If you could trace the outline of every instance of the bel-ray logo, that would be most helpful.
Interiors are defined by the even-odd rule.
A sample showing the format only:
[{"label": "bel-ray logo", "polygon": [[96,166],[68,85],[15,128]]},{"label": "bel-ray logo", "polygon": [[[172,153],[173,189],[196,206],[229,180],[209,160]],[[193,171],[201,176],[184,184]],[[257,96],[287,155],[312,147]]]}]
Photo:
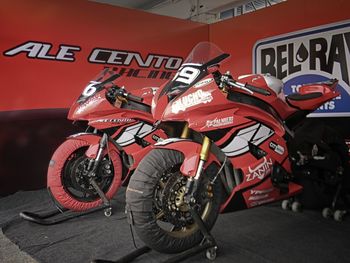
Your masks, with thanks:
[{"label": "bel-ray logo", "polygon": [[350,71],[350,20],[340,22],[306,29],[257,41],[253,49],[253,69],[254,73],[268,73],[280,79],[285,83],[284,90],[286,95],[297,92],[300,86],[304,84],[324,81],[332,78],[336,78],[340,81],[336,89],[341,93],[337,98],[322,105],[312,116],[350,116],[350,79],[349,75]]}]

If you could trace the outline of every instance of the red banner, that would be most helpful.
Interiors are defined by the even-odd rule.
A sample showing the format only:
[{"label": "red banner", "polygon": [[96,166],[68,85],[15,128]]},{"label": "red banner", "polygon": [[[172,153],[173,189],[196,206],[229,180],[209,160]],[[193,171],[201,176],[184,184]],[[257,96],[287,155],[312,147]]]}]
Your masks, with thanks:
[{"label": "red banner", "polygon": [[172,76],[174,71],[179,67],[183,59],[195,44],[200,41],[207,40],[208,34],[208,29],[207,25],[156,15],[134,10],[122,8],[81,0],[50,0],[46,1],[38,0],[6,0],[1,2],[0,11],[1,38],[0,45],[0,65],[2,80],[2,94],[0,98],[0,111],[24,109],[57,108],[68,108],[89,81],[105,66],[115,67],[116,71],[124,77],[123,84],[131,90],[138,87],[153,86],[159,85]]}]

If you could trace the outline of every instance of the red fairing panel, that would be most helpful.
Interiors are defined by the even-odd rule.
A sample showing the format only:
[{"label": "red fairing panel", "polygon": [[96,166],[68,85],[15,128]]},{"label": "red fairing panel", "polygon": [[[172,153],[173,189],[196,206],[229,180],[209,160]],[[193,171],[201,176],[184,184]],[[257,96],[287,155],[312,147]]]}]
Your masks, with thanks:
[{"label": "red fairing panel", "polygon": [[294,183],[289,183],[289,192],[282,194],[278,188],[272,186],[271,179],[269,178],[256,187],[247,190],[243,192],[243,196],[247,206],[249,208],[261,205],[267,203],[273,202],[278,200],[282,200],[295,195],[301,192],[302,191],[302,187],[301,186]]}]

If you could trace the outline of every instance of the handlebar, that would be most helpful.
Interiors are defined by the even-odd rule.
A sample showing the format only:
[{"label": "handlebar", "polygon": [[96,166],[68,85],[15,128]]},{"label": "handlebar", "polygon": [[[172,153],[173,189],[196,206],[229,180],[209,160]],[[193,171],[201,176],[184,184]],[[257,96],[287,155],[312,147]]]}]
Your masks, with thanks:
[{"label": "handlebar", "polygon": [[119,96],[123,98],[131,100],[137,102],[143,102],[143,98],[132,94],[127,92],[123,87],[119,87],[114,85],[114,86],[108,89],[106,96],[111,99],[114,100]]},{"label": "handlebar", "polygon": [[[272,94],[267,90],[263,89],[252,85],[247,83],[241,83],[231,78],[232,77],[228,74],[224,74],[226,75],[222,75],[221,79],[221,83],[224,84],[228,85],[232,87],[236,87],[237,88],[245,91],[252,95],[255,92],[261,94],[265,96],[269,96]],[[220,85],[222,89],[222,85],[220,83]]]},{"label": "handlebar", "polygon": [[134,101],[139,102],[143,102],[143,98],[141,97],[139,97],[135,95],[128,93],[127,92],[126,98],[131,100]]}]

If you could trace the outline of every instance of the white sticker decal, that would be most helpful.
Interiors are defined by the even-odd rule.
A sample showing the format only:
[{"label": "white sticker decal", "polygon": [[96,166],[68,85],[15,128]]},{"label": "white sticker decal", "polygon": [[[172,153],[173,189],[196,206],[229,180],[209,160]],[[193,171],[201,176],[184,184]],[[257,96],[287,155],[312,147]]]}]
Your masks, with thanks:
[{"label": "white sticker decal", "polygon": [[284,147],[272,141],[269,143],[269,147],[273,150],[280,155],[283,155],[285,150],[284,151]]},{"label": "white sticker decal", "polygon": [[193,86],[195,88],[203,87],[203,86],[207,85],[213,81],[215,79],[211,78],[207,78],[209,79],[205,79],[200,81]]},{"label": "white sticker decal", "polygon": [[95,86],[96,84],[100,84],[100,82],[92,81],[86,86],[87,87],[83,90],[82,94],[83,96],[88,97],[92,95],[96,92],[97,88]]},{"label": "white sticker decal", "polygon": [[274,131],[270,129],[262,124],[257,123],[251,126],[245,128],[239,131],[237,135],[227,144],[223,148],[222,146],[222,151],[229,157],[233,156],[237,156],[245,153],[249,151],[249,142],[257,146],[264,142],[267,139],[274,134]]},{"label": "white sticker decal", "polygon": [[272,171],[271,170],[273,163],[271,157],[268,161],[265,156],[264,159],[264,161],[260,164],[258,165],[254,168],[248,167],[249,172],[250,173],[246,175],[246,181],[248,182],[253,180],[257,178],[261,180],[268,174]]},{"label": "white sticker decal", "polygon": [[157,146],[162,146],[172,143],[182,141],[188,141],[188,139],[178,138],[170,138],[166,139],[159,141],[156,143],[154,144]]},{"label": "white sticker decal", "polygon": [[174,81],[180,82],[188,85],[192,83],[199,75],[200,74],[200,70],[199,69],[186,65],[192,65],[190,64],[183,64],[183,65],[178,71],[174,77],[173,80]]},{"label": "white sticker decal", "polygon": [[135,121],[134,119],[128,118],[120,118],[116,119],[99,119],[91,121],[90,124],[97,123],[108,123],[106,122],[115,123],[127,123]]},{"label": "white sticker decal", "polygon": [[233,123],[233,117],[231,116],[232,117],[216,118],[213,120],[207,120],[206,125],[206,127],[218,127],[228,125]]},{"label": "white sticker decal", "polygon": [[129,145],[133,143],[135,143],[135,136],[140,137],[138,138],[143,138],[154,131],[154,127],[151,125],[144,123],[141,122],[134,125],[127,127],[123,132],[117,139],[116,141],[120,146],[124,147]]},{"label": "white sticker decal", "polygon": [[211,91],[204,91],[200,89],[197,91],[182,97],[181,97],[172,104],[172,113],[176,114],[181,111],[185,111],[187,108],[195,106],[200,104],[204,104],[212,101],[213,98],[211,94]]}]

